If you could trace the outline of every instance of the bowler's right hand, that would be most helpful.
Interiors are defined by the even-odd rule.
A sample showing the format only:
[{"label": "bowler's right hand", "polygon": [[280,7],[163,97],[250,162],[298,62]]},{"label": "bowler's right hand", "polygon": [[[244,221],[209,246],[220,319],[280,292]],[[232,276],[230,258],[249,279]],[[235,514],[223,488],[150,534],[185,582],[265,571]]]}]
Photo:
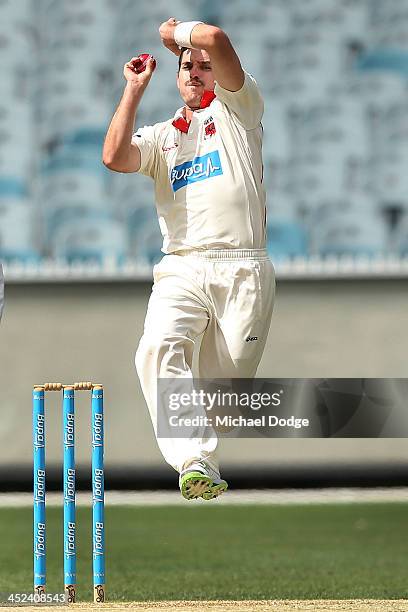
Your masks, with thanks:
[{"label": "bowler's right hand", "polygon": [[138,57],[132,57],[124,66],[123,74],[127,82],[140,85],[147,86],[156,67],[155,59],[150,58],[147,63],[146,68],[144,71],[138,74],[134,70],[134,62],[137,62]]}]

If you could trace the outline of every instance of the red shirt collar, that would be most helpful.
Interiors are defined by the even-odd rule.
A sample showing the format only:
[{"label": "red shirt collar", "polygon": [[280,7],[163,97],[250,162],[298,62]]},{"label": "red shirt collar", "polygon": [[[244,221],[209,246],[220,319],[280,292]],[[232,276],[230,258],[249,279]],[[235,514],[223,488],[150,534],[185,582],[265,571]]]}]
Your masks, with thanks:
[{"label": "red shirt collar", "polygon": [[[184,133],[188,133],[190,123],[186,121],[186,119],[182,116],[178,116],[173,120],[172,125],[182,132]],[[209,90],[205,90],[202,96],[200,104],[200,109],[207,108],[215,98],[216,96],[213,91]]]},{"label": "red shirt collar", "polygon": [[214,91],[210,90],[204,90],[203,96],[202,96],[200,104],[200,109],[202,109],[207,108],[216,97]]}]

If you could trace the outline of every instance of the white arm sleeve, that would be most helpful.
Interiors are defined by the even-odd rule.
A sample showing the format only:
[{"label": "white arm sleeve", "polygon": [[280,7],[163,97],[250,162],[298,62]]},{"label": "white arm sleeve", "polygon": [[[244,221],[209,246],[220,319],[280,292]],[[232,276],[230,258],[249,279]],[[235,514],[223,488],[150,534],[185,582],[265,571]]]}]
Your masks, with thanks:
[{"label": "white arm sleeve", "polygon": [[219,100],[223,103],[235,114],[242,125],[248,130],[257,128],[261,121],[264,109],[264,105],[262,97],[255,79],[248,73],[244,71],[245,77],[244,83],[241,89],[235,92],[229,91],[223,88],[217,82],[213,91]]},{"label": "white arm sleeve", "polygon": [[136,145],[139,149],[141,154],[141,164],[139,172],[154,179],[157,172],[157,150],[154,126],[145,126],[139,129],[132,135],[132,143]]}]

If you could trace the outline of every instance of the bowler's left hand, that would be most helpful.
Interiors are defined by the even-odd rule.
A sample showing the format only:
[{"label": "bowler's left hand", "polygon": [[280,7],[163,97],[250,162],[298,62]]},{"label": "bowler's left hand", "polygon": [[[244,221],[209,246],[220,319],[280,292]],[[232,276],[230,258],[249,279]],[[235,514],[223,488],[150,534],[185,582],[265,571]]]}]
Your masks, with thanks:
[{"label": "bowler's left hand", "polygon": [[159,29],[160,36],[162,41],[163,45],[171,51],[178,56],[180,55],[180,49],[174,40],[174,32],[175,28],[180,21],[178,21],[173,17],[162,23]]}]

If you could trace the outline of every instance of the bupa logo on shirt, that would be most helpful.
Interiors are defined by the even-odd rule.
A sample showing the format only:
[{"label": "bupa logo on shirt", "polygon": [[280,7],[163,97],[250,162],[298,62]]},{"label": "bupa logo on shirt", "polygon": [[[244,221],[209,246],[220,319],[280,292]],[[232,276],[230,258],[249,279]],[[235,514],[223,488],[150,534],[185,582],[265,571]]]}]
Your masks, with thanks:
[{"label": "bupa logo on shirt", "polygon": [[170,178],[173,190],[175,192],[189,184],[211,178],[223,174],[220,157],[218,151],[214,151],[202,156],[196,157],[192,160],[174,167],[171,171]]}]

